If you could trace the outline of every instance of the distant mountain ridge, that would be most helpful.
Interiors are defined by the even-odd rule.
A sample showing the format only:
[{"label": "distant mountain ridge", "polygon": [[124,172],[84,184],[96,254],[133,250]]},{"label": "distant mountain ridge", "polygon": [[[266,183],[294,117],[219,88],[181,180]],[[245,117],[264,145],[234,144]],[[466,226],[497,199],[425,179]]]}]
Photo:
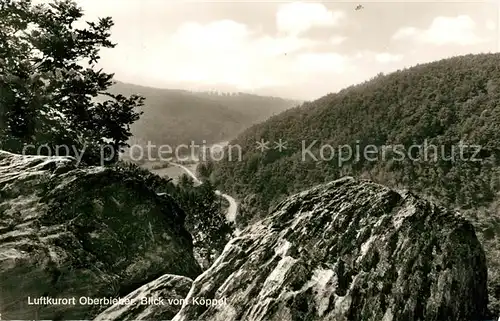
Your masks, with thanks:
[{"label": "distant mountain ridge", "polygon": [[174,146],[181,144],[188,144],[192,141],[199,144],[204,142],[208,144],[231,139],[250,126],[301,103],[300,101],[291,100],[275,97],[269,97],[243,93],[219,94],[212,92],[196,92],[187,90],[155,88],[120,82],[118,81],[108,90],[112,93],[126,95],[137,94],[146,98],[145,105],[141,110],[145,112],[138,121],[131,126],[133,137],[130,142],[142,144],[149,141],[157,145],[162,144]]}]

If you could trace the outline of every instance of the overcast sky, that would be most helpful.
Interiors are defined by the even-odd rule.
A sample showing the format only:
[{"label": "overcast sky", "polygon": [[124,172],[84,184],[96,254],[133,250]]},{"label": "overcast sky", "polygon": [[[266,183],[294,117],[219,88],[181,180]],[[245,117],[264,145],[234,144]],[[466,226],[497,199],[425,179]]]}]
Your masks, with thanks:
[{"label": "overcast sky", "polygon": [[498,17],[498,3],[486,0],[482,2],[362,2],[363,10],[354,10],[358,3],[348,2],[221,1],[131,0],[78,0],[89,19],[111,15],[115,23],[112,32],[112,40],[119,44],[115,49],[103,51],[101,65],[109,72],[115,72],[117,80],[148,86],[197,90],[235,90],[302,99],[313,99],[368,79],[380,72],[385,73],[420,63],[468,53],[497,52],[499,48]]}]

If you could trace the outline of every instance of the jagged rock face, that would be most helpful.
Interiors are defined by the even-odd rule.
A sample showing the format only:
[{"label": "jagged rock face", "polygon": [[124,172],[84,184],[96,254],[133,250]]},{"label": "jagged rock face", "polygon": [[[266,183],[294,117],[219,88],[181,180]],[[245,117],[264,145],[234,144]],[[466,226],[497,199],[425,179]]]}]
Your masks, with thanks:
[{"label": "jagged rock face", "polygon": [[[173,320],[177,321],[200,320],[337,320],[362,321],[437,320],[479,320],[486,314],[487,296],[486,286],[487,276],[484,253],[470,223],[454,214],[407,193],[399,193],[374,183],[347,178],[329,183],[293,196],[280,204],[269,217],[247,228],[239,237],[232,240],[212,267],[196,279],[183,307]],[[208,306],[194,303],[195,298],[226,300],[226,304]]]},{"label": "jagged rock face", "polygon": [[[86,168],[75,168],[75,159],[34,156],[23,156],[0,152],[0,308],[3,319],[90,319],[103,310],[102,305],[79,304],[80,297],[100,298],[122,296],[165,274],[176,274],[194,278],[201,272],[193,256],[191,235],[184,229],[184,214],[168,196],[158,196],[133,174],[118,169],[98,167]],[[28,296],[32,302],[42,296],[57,298],[76,298],[76,304],[53,305],[29,305]]]},{"label": "jagged rock face", "polygon": [[190,289],[193,281],[189,278],[175,275],[165,275],[143,286],[121,299],[121,301],[106,310],[94,319],[94,321],[118,321],[153,320],[171,320],[181,308],[183,301]]}]

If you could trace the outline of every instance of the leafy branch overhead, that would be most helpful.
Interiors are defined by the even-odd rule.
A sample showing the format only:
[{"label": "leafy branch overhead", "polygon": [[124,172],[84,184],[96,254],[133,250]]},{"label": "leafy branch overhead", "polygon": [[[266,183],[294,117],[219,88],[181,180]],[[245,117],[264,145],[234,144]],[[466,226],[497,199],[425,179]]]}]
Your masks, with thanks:
[{"label": "leafy branch overhead", "polygon": [[38,146],[46,144],[53,148],[62,144],[86,151],[84,159],[87,163],[97,163],[101,146],[108,143],[112,148],[107,150],[112,153],[111,162],[116,161],[119,149],[127,146],[126,142],[131,135],[129,126],[139,118],[142,113],[135,110],[144,104],[144,98],[134,95],[128,97],[109,93],[108,89],[113,83],[113,74],[107,73],[96,67],[100,59],[99,53],[102,48],[113,48],[117,45],[110,41],[110,31],[114,23],[110,17],[101,18],[96,22],[82,22],[83,10],[70,0],[58,1],[48,4],[33,4],[31,0],[2,0],[0,8],[0,148],[19,153],[26,144]]}]

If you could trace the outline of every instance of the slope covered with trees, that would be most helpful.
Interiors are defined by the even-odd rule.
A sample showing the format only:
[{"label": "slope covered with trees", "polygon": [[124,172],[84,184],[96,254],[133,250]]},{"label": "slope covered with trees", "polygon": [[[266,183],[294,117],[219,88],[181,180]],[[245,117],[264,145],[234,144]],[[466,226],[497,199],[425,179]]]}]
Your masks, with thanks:
[{"label": "slope covered with trees", "polygon": [[149,141],[156,145],[166,144],[174,147],[180,144],[189,144],[193,141],[197,144],[202,144],[204,140],[209,144],[234,138],[245,129],[254,124],[264,120],[289,108],[295,107],[300,102],[273,97],[268,97],[242,93],[226,94],[221,94],[206,92],[194,92],[183,90],[163,89],[140,86],[121,82],[117,82],[110,88],[110,92],[134,95],[139,95],[146,98],[144,106],[140,110],[144,112],[140,119],[132,125],[131,129],[133,136],[132,143],[143,144]]},{"label": "slope covered with trees", "polygon": [[[380,75],[366,82],[323,97],[317,100],[284,112],[248,129],[229,145],[241,145],[243,156],[239,162],[226,160],[214,163],[211,177],[222,190],[229,192],[243,200],[240,223],[266,214],[268,209],[288,195],[314,185],[347,175],[368,178],[391,187],[407,189],[430,198],[448,207],[459,209],[473,221],[486,250],[489,262],[491,306],[498,314],[500,293],[500,214],[500,168],[499,164],[500,132],[500,53],[461,56],[420,65],[386,75]],[[256,148],[256,142],[262,140],[271,142],[263,153]],[[274,148],[273,141],[287,141],[286,149],[280,151]],[[354,153],[349,157],[348,148]]]}]

